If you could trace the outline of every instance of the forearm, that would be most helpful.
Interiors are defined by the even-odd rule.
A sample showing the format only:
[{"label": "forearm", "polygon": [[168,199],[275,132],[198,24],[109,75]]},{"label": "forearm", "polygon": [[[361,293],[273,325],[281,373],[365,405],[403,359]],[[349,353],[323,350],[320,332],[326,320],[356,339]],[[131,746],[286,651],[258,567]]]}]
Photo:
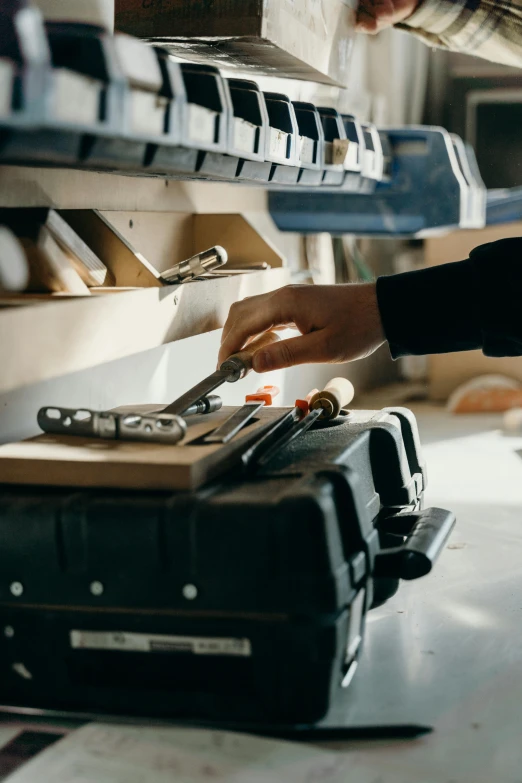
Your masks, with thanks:
[{"label": "forearm", "polygon": [[377,282],[377,294],[382,323],[393,358],[409,355],[423,355],[481,348],[482,342],[475,275],[471,262],[467,260],[417,271],[379,278]]},{"label": "forearm", "polygon": [[503,240],[476,248],[467,260],[403,274],[380,278],[377,282],[377,297],[383,327],[393,357],[449,352],[481,348],[487,356],[522,356],[522,238]]},{"label": "forearm", "polygon": [[428,44],[474,55],[496,62],[522,68],[522,0],[512,0],[509,4],[495,0],[429,0],[422,0],[413,14],[396,26],[420,37]]}]

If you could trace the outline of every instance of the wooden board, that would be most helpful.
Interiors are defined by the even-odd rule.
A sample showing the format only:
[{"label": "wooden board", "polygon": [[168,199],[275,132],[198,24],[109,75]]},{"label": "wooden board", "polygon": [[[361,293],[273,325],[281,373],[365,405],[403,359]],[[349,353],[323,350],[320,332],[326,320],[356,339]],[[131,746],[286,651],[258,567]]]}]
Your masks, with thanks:
[{"label": "wooden board", "polygon": [[[257,439],[263,430],[287,410],[280,408],[263,408],[251,425],[241,432],[227,445],[193,443],[218,426],[234,411],[235,407],[224,407],[221,411],[205,416],[190,417],[187,435],[182,443],[174,446],[62,436],[43,435],[17,443],[0,446],[0,484],[14,484],[145,490],[184,490],[195,489],[238,466],[242,451]],[[165,406],[140,406],[133,407],[134,412],[151,412]],[[130,411],[128,405],[122,412]]]}]

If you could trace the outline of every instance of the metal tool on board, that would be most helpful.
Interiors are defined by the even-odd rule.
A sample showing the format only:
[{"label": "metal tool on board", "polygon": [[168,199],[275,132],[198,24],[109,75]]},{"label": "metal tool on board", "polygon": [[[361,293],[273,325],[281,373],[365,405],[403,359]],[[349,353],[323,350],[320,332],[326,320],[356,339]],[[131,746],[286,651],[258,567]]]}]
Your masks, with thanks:
[{"label": "metal tool on board", "polygon": [[182,440],[187,430],[186,422],[179,416],[160,413],[149,414],[105,412],[99,412],[86,409],[72,409],[50,406],[39,409],[37,417],[38,424],[43,431],[50,434],[69,435],[117,440],[154,442],[172,445],[176,444]]},{"label": "metal tool on board", "polygon": [[279,388],[274,386],[264,386],[255,393],[246,396],[245,401],[245,405],[238,409],[224,422],[215,430],[208,434],[204,439],[204,443],[215,443],[226,444],[251,421],[261,408],[267,405],[272,405],[273,400],[280,392]]},{"label": "metal tool on board", "polygon": [[[181,441],[186,433],[187,427],[183,418],[160,411],[148,413],[138,413],[131,411],[120,413],[109,411],[94,411],[83,408],[72,409],[55,406],[47,406],[40,409],[37,416],[38,424],[43,431],[50,434],[70,435],[118,440],[156,442],[172,445]],[[221,410],[222,400],[218,395],[210,395],[193,404],[185,413],[186,417],[196,415],[206,415]]]},{"label": "metal tool on board", "polygon": [[279,336],[274,332],[267,332],[250,343],[241,351],[231,356],[221,364],[220,368],[195,386],[164,409],[164,413],[172,414],[181,416],[196,402],[202,399],[226,382],[233,383],[245,377],[252,369],[253,356],[261,349],[279,341]]}]

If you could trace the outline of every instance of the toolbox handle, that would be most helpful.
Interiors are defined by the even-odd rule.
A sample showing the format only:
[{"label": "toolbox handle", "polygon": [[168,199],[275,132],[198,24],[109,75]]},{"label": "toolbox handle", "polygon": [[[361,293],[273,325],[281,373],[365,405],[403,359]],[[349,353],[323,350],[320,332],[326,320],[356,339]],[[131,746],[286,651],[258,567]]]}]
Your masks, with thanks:
[{"label": "toolbox handle", "polygon": [[454,514],[448,510],[437,508],[430,508],[410,514],[401,514],[387,519],[380,525],[380,529],[389,533],[407,536],[405,542],[400,546],[383,550],[376,555],[373,576],[380,578],[391,578],[409,580],[417,579],[429,573],[440,555],[453,528],[456,520]]}]

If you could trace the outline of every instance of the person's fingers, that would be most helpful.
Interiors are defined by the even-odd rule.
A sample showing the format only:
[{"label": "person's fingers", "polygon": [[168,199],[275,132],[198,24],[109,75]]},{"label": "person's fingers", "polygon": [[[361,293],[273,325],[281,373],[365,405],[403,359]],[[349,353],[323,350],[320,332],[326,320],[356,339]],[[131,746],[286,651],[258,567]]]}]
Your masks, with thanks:
[{"label": "person's fingers", "polygon": [[[284,289],[280,289],[272,294],[251,299],[248,303],[240,302],[233,306],[227,321],[228,327],[226,334],[222,342],[217,363],[225,361],[229,356],[238,351],[244,346],[248,339],[265,331],[279,327],[283,327],[295,321],[292,312],[292,296]],[[253,303],[253,299],[263,299]]]},{"label": "person's fingers", "polygon": [[325,339],[324,330],[304,335],[284,340],[262,349],[255,354],[253,360],[253,368],[256,372],[261,373],[282,369],[301,364],[329,361],[325,354]]},{"label": "person's fingers", "polygon": [[221,345],[225,341],[234,324],[239,319],[240,321],[244,313],[251,309],[259,310],[264,304],[269,297],[273,295],[273,292],[267,294],[263,294],[251,297],[247,297],[231,305],[227,319],[223,328],[221,339]]},{"label": "person's fingers", "polygon": [[375,16],[370,12],[364,9],[360,9],[357,14],[355,28],[356,32],[373,33],[377,31],[377,20]]},{"label": "person's fingers", "polygon": [[393,25],[394,21],[395,8],[393,0],[363,0],[358,7],[356,19],[356,29],[360,31],[371,33],[375,33],[386,27]]}]

